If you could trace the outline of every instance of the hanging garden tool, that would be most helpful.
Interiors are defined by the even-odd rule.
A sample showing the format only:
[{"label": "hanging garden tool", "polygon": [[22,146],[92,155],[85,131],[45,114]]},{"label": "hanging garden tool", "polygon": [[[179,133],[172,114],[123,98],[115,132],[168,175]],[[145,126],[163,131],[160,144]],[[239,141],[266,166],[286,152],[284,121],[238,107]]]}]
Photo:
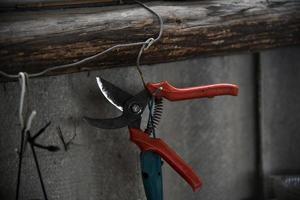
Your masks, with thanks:
[{"label": "hanging garden tool", "polygon": [[[106,80],[97,77],[97,83],[102,93],[110,103],[123,112],[121,116],[111,119],[94,119],[86,117],[85,118],[90,124],[99,128],[108,129],[114,129],[128,126],[130,134],[130,140],[140,147],[141,153],[140,157],[143,181],[146,194],[148,200],[163,200],[161,169],[161,157],[192,187],[194,191],[200,188],[202,184],[200,179],[190,166],[181,158],[162,140],[155,137],[155,134],[150,136],[158,122],[158,119],[161,114],[161,102],[163,97],[171,101],[176,101],[199,98],[211,97],[223,95],[231,95],[236,96],[238,93],[238,88],[236,85],[228,84],[219,84],[179,89],[172,86],[167,82],[154,83],[148,83],[145,89],[134,96],[122,90]],[[148,126],[144,132],[140,127],[141,124],[142,114],[147,105],[152,106],[154,102],[154,113],[148,118]]]}]

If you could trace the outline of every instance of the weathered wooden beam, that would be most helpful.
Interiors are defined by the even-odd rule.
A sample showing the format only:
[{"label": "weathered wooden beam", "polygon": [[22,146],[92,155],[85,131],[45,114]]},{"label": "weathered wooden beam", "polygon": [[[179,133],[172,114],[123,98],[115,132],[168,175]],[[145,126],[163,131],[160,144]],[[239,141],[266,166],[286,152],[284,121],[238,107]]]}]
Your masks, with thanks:
[{"label": "weathered wooden beam", "polygon": [[44,9],[65,8],[86,7],[97,6],[118,5],[126,3],[126,4],[130,3],[134,3],[133,2],[132,0],[126,0],[126,2],[118,0],[1,0],[0,5],[0,11],[13,10],[33,10]]},{"label": "weathered wooden beam", "polygon": [[[171,2],[155,2],[147,4],[163,17],[165,25],[162,39],[146,51],[142,59],[142,64],[152,64],[180,60],[198,56],[227,54],[233,52],[247,52],[282,46],[300,44],[300,1],[273,1],[269,4],[261,1],[235,0],[215,0],[213,1]],[[0,14],[0,69],[10,73],[17,73],[18,71],[37,72],[55,65],[70,63],[104,50],[116,44],[132,42],[143,41],[150,37],[155,37],[159,31],[158,20],[146,10],[137,5],[119,6],[40,11],[18,12],[8,12]],[[134,65],[139,48],[133,47],[119,49],[107,54],[91,63],[57,72],[52,72],[48,74],[68,73],[80,71],[84,69],[94,69]]]}]

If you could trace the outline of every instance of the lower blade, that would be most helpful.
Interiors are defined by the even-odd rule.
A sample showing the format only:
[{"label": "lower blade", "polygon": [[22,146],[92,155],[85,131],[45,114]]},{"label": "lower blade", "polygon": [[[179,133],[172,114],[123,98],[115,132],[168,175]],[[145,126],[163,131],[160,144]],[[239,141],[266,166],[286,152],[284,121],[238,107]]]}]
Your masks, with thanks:
[{"label": "lower blade", "polygon": [[85,120],[91,125],[99,128],[106,129],[115,129],[124,127],[128,125],[128,122],[126,118],[122,115],[122,116],[116,118],[108,119],[95,119],[87,117],[84,117],[84,121]]}]

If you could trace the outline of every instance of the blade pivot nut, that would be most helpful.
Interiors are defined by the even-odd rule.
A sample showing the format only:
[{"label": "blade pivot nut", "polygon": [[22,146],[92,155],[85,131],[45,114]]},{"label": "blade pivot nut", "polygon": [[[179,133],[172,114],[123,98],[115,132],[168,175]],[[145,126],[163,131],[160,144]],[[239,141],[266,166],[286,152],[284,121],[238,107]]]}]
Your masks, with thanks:
[{"label": "blade pivot nut", "polygon": [[130,106],[131,111],[136,114],[139,114],[142,110],[142,109],[138,104],[134,103]]}]

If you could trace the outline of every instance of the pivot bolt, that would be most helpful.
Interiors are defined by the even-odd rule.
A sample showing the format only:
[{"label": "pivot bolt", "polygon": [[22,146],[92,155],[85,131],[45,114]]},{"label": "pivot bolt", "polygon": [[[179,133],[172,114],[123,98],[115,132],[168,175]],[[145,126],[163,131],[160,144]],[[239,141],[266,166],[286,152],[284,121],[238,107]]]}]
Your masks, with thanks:
[{"label": "pivot bolt", "polygon": [[141,111],[141,107],[137,104],[133,104],[131,107],[131,111],[135,113],[140,113]]}]

